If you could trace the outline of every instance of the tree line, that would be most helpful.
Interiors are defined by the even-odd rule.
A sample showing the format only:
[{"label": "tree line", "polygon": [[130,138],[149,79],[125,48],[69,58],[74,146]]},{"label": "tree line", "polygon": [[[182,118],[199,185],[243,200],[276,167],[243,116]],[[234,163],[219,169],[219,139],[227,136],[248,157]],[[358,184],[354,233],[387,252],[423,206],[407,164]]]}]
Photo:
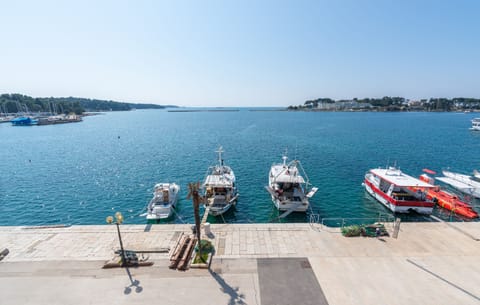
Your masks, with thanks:
[{"label": "tree line", "polygon": [[163,109],[167,107],[176,107],[174,106],[167,106],[152,104],[144,104],[128,103],[103,100],[72,97],[48,97],[36,98],[20,94],[2,94],[0,97],[0,113],[42,112],[57,113],[72,113],[81,114],[86,111],[96,112],[101,111],[126,111],[134,109]]},{"label": "tree line", "polygon": [[435,98],[415,100],[408,100],[402,97],[390,97],[386,96],[381,98],[354,98],[350,100],[335,100],[328,98],[321,98],[305,101],[303,105],[295,106],[289,106],[288,109],[293,110],[311,109],[317,108],[321,105],[337,104],[348,103],[358,105],[368,105],[368,108],[372,110],[391,111],[407,111],[411,110],[422,111],[455,111],[480,110],[480,99],[474,98],[467,98],[459,97],[450,99],[446,98]]}]

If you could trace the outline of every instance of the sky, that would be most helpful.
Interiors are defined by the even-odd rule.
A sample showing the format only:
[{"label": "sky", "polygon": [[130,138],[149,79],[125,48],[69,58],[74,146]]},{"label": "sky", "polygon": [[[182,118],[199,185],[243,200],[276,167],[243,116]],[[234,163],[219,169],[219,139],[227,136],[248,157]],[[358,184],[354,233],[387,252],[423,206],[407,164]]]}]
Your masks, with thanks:
[{"label": "sky", "polygon": [[171,104],[187,106],[283,106],[303,104],[306,100],[324,97],[339,99],[392,96],[400,96],[412,99],[436,97],[480,97],[480,1],[421,1],[358,0],[312,1],[211,1],[207,0],[189,1],[100,1],[22,1],[0,0],[0,93],[19,93],[37,97],[61,97],[70,96],[142,103]]}]

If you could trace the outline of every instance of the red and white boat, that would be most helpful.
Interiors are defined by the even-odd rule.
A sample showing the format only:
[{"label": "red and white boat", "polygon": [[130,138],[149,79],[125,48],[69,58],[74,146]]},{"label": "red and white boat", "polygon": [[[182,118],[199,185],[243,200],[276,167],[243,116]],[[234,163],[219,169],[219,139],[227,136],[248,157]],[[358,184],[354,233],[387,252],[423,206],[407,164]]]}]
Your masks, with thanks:
[{"label": "red and white boat", "polygon": [[[379,168],[370,170],[366,173],[364,185],[368,193],[394,213],[408,213],[414,211],[423,214],[431,214],[435,204],[432,200],[427,198],[425,190],[436,187],[430,184],[405,174],[395,167],[390,167],[385,169]],[[413,191],[414,187],[418,191]]]}]

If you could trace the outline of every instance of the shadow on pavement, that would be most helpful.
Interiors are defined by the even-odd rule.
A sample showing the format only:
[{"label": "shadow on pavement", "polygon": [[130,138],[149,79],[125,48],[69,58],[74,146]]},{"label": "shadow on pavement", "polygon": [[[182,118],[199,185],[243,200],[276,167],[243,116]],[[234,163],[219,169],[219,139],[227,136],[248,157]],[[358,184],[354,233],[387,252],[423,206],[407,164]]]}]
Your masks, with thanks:
[{"label": "shadow on pavement", "polygon": [[219,275],[216,272],[212,271],[210,268],[208,269],[213,278],[217,281],[220,286],[222,291],[230,296],[230,301],[229,299],[228,305],[239,305],[246,304],[244,300],[244,295],[238,293],[239,288],[237,287],[232,287]]},{"label": "shadow on pavement", "polygon": [[130,282],[130,285],[125,287],[124,292],[125,295],[127,295],[131,293],[132,289],[132,287],[135,287],[135,291],[136,293],[140,293],[144,290],[143,289],[140,285],[140,281],[133,279],[133,278],[128,267],[125,267],[125,269],[129,278]]}]

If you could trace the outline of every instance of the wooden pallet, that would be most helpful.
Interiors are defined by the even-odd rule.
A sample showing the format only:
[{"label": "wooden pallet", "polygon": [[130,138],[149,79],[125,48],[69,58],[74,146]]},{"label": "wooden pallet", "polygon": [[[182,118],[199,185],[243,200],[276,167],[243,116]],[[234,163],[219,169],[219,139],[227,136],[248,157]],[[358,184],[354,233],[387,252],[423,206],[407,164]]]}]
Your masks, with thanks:
[{"label": "wooden pallet", "polygon": [[189,268],[191,255],[197,240],[195,237],[189,236],[182,234],[179,238],[173,252],[172,253],[170,258],[170,262],[169,269],[187,270]]}]

